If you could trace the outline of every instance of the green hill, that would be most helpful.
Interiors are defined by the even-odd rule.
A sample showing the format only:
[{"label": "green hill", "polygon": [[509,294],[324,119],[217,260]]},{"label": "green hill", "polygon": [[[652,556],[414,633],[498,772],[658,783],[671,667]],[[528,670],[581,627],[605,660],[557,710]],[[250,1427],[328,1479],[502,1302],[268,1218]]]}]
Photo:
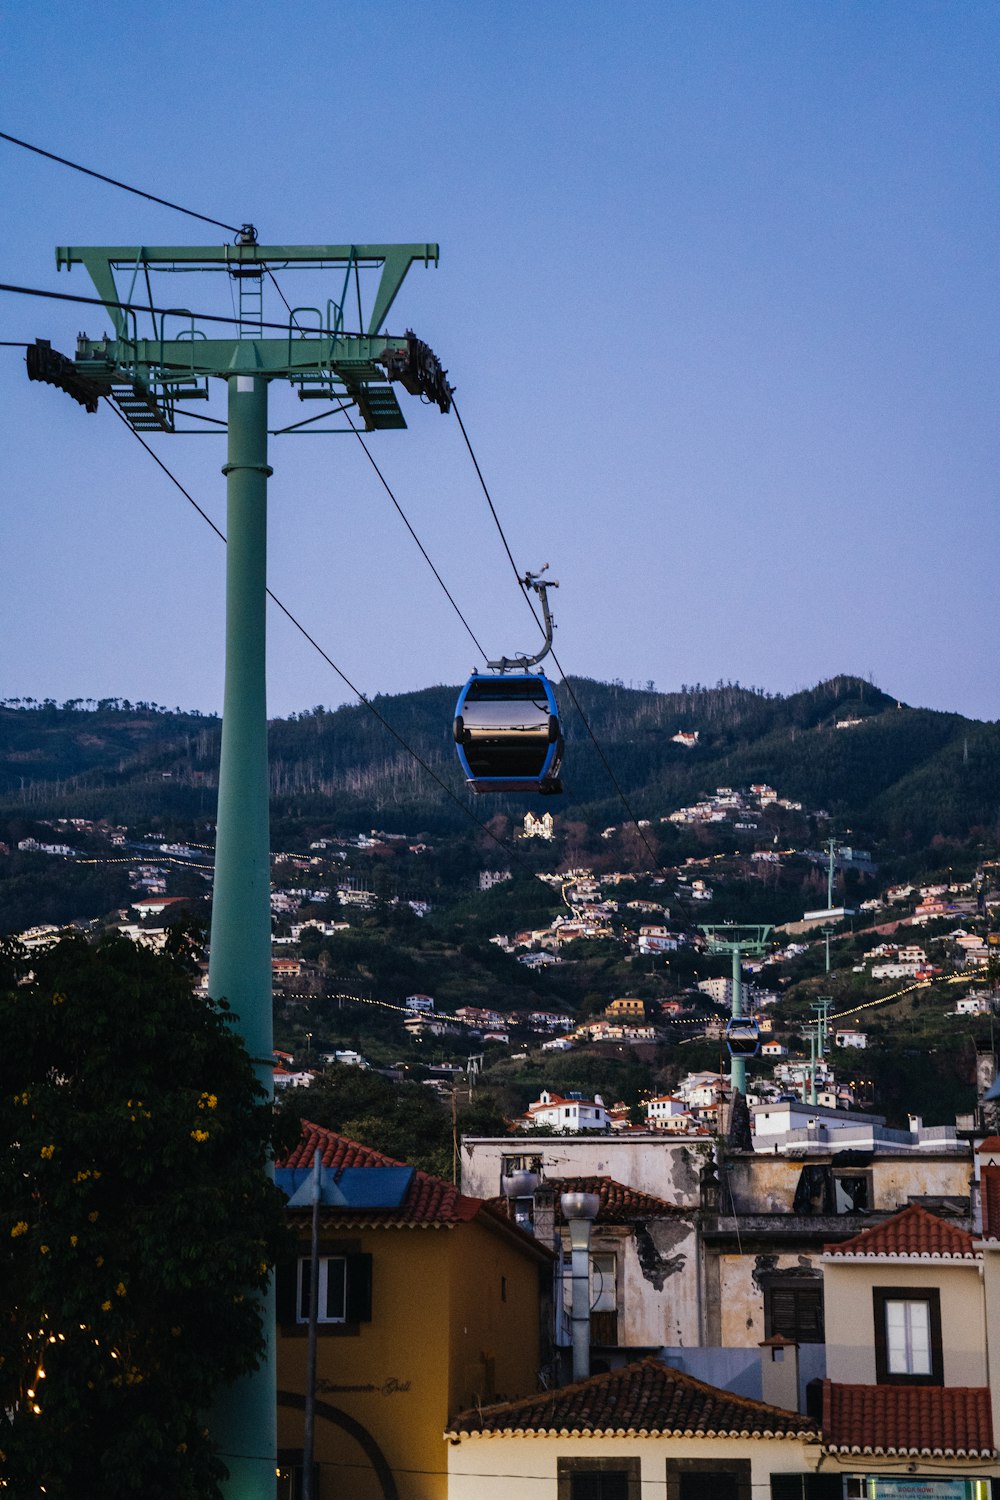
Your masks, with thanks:
[{"label": "green hill", "polygon": [[[1000,727],[951,714],[907,707],[860,678],[839,677],[787,697],[730,684],[661,693],[575,678],[557,688],[566,729],[565,794],[561,799],[474,799],[467,792],[453,752],[449,729],[458,688],[442,686],[372,700],[384,724],[364,705],[314,709],[270,724],[272,807],[276,817],[321,818],[332,827],[444,832],[468,826],[459,801],[481,817],[550,807],[567,819],[619,824],[628,819],[607,767],[638,817],[657,818],[721,785],[742,786],[765,781],[809,810],[821,808],[859,841],[886,840],[912,851],[939,835],[956,840],[994,835],[999,813]],[[33,816],[107,816],[121,823],[213,818],[220,728],[215,718],[139,704],[79,700],[67,705],[20,703],[0,705],[0,808]],[[693,749],[672,742],[681,728],[699,734]],[[852,728],[835,728],[844,719],[860,719]]]}]

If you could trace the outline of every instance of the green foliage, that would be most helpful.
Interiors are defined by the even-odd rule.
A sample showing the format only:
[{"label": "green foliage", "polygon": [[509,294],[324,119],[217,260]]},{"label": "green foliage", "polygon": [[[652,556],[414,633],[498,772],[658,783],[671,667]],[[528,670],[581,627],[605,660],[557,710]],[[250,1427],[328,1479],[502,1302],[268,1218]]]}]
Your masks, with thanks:
[{"label": "green foliage", "polygon": [[[452,1176],[453,1135],[451,1114],[431,1090],[417,1083],[393,1083],[378,1073],[351,1067],[333,1067],[310,1087],[286,1092],[282,1107],[282,1115],[323,1125],[408,1164],[450,1180]],[[502,1113],[477,1092],[471,1103],[462,1105],[457,1112],[458,1130],[489,1134],[504,1133],[506,1127]]]},{"label": "green foliage", "polygon": [[104,916],[115,908],[127,904],[132,897],[125,865],[87,865],[36,853],[15,853],[4,864],[4,878],[0,884],[0,934],[22,931],[32,925],[43,923],[61,924]]},{"label": "green foliage", "polygon": [[6,1409],[0,1471],[13,1494],[129,1500],[141,1493],[191,1500],[215,1498],[223,1469],[203,1424],[215,1390],[254,1367],[263,1348],[258,1298],[285,1237],[283,1200],[264,1175],[274,1115],[255,1082],[251,1064],[222,1007],[195,995],[182,963],[114,937],[94,947],[75,937],[32,955],[30,975],[24,954],[8,946],[0,955],[0,1029],[17,1043],[0,1051],[0,1408]]}]

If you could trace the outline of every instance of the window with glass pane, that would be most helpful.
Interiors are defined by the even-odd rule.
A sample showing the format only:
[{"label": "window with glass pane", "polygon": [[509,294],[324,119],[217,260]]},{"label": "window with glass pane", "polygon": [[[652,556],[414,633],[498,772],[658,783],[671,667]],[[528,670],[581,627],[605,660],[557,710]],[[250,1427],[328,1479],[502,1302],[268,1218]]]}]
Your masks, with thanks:
[{"label": "window with glass pane", "polygon": [[873,1287],[876,1380],[880,1383],[939,1385],[943,1383],[943,1350],[941,1330],[940,1291],[937,1287],[894,1287]]},{"label": "window with glass pane", "polygon": [[885,1305],[887,1365],[889,1372],[895,1374],[931,1374],[930,1319],[929,1304],[925,1301],[901,1301],[887,1301]]},{"label": "window with glass pane", "polygon": [[[322,1257],[319,1262],[318,1305],[317,1317],[319,1322],[344,1322],[346,1318],[346,1258],[342,1257]],[[298,1321],[304,1322],[309,1320],[311,1281],[311,1267],[309,1259],[302,1259],[299,1263]]]},{"label": "window with glass pane", "polygon": [[639,1458],[602,1459],[598,1458],[558,1458],[557,1463],[557,1500],[641,1500],[641,1472]]},{"label": "window with glass pane", "polygon": [[616,1255],[612,1253],[598,1252],[591,1255],[591,1312],[616,1312],[617,1302],[616,1271]]}]

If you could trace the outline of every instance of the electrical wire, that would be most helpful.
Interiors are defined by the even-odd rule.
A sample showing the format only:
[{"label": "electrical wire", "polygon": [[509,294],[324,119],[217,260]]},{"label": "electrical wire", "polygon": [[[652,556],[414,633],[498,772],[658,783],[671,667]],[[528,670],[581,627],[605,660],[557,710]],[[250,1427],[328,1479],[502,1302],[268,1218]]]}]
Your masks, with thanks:
[{"label": "electrical wire", "polygon": [[[612,784],[629,818],[656,867],[662,871],[666,869],[652,848],[604,752],[554,649],[550,647],[550,653],[561,675],[563,683]],[[481,469],[457,405],[453,397],[452,406],[461,432],[515,577],[539,628],[543,628],[525,583],[515,561]]]},{"label": "electrical wire", "polygon": [[[278,596],[267,586],[266,595],[357,698],[374,716],[406,753],[410,755],[466,816],[516,863],[531,874],[535,873],[520,857],[514,849],[496,834],[466,806],[453,790],[409,744],[388,721],[366,695],[355,685]],[[115,414],[173,484],[223,543],[228,542],[225,534],[143,438],[108,399],[104,398]]]},{"label": "electrical wire", "polygon": [[[146,305],[121,302],[99,297],[65,293],[15,284],[0,283],[0,291],[14,294],[122,310],[142,314],[150,314],[154,317],[173,315],[177,310],[152,308]],[[239,317],[204,313],[193,313],[184,308],[185,315],[197,320],[231,325],[240,323]],[[278,330],[288,336],[288,323],[261,322],[261,329]],[[359,334],[344,333],[340,337],[363,337]]]},{"label": "electrical wire", "polygon": [[197,212],[169,200],[130,185],[1,131],[0,139],[50,160],[130,193],[174,210],[187,216],[229,231],[235,234],[240,233],[240,228]]}]

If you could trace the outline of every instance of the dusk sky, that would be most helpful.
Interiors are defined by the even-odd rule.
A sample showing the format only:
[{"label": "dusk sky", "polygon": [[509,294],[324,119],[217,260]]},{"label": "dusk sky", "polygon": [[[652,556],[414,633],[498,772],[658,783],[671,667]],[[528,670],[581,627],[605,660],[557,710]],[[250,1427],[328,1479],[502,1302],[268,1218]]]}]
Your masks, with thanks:
[{"label": "dusk sky", "polygon": [[[567,672],[661,688],[731,679],[785,694],[840,672],[860,673],[906,703],[1000,718],[997,450],[998,53],[1000,10],[995,3],[913,0],[672,0],[339,5],[177,0],[169,6],[53,2],[8,8],[0,67],[0,130],[233,225],[252,219],[264,244],[440,241],[440,267],[412,269],[387,323],[393,333],[411,326],[441,357],[519,568],[551,567],[559,660]],[[21,349],[3,348],[4,628],[0,697],[122,697],[217,712],[222,702],[224,548],[107,407],[90,416],[57,390],[26,381]],[[351,435],[272,440],[269,584],[368,695],[459,682],[481,659]],[[455,421],[400,391],[408,431],[371,434],[368,444],[449,589],[490,656],[533,648],[537,639]],[[85,271],[55,272],[56,245],[219,243],[229,235],[1,142],[3,282],[92,295]],[[315,652],[271,611],[269,709],[277,715],[353,699]],[[2,294],[0,337],[74,349],[77,331],[108,332],[102,310]],[[224,437],[156,436],[151,445],[219,525],[225,522]],[[285,390],[274,395],[289,421],[308,414]],[[208,413],[225,416],[224,386],[216,382]],[[211,310],[230,311],[225,285]]]}]

